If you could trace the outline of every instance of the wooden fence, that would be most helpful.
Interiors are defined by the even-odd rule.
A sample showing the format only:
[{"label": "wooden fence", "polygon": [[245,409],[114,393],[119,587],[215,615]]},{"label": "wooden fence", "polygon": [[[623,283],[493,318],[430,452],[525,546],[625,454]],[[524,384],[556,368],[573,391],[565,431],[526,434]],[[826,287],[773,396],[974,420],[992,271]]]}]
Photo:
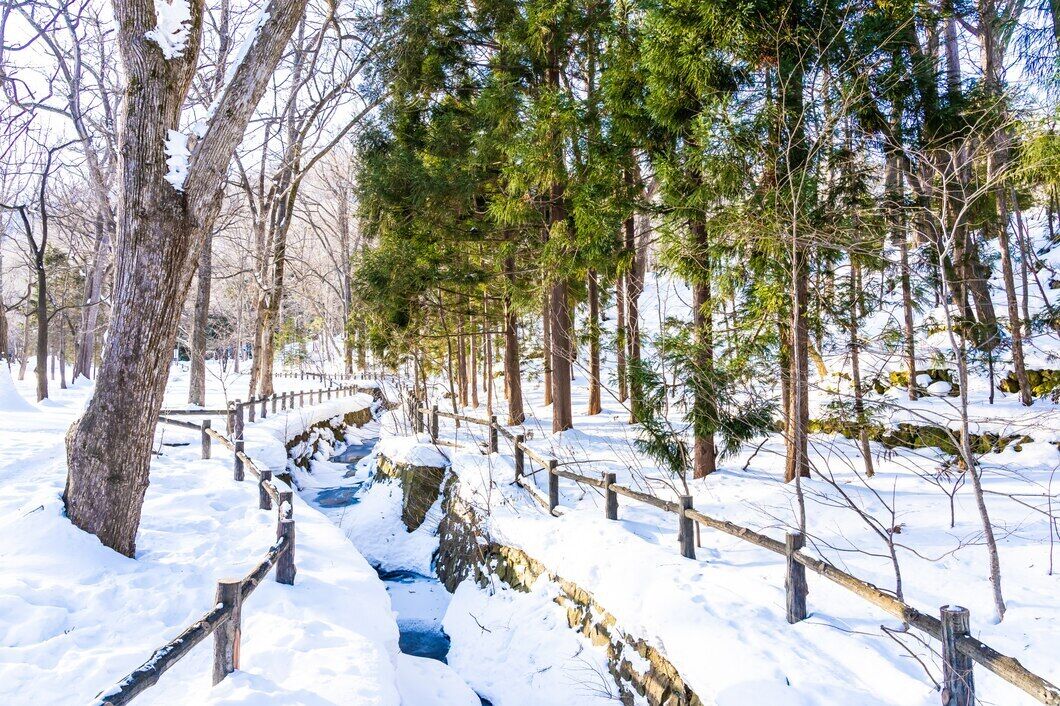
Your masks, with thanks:
[{"label": "wooden fence", "polygon": [[[201,431],[202,459],[211,458],[212,441],[216,441],[232,453],[234,480],[242,481],[248,471],[258,479],[259,509],[270,510],[275,505],[277,512],[276,539],[261,561],[243,578],[218,580],[215,605],[175,638],[154,652],[148,660],[113,686],[97,696],[93,706],[117,706],[128,703],[136,696],[157,682],[160,677],[201,642],[212,634],[214,638],[213,683],[218,683],[239,667],[241,620],[244,602],[275,567],[275,581],[292,586],[296,576],[295,553],[295,521],[293,517],[293,490],[287,483],[273,477],[271,470],[258,467],[244,451],[244,428],[247,421],[254,421],[254,409],[260,402],[264,419],[266,415],[266,403],[271,401],[273,413],[279,400],[281,411],[313,404],[314,394],[318,403],[326,399],[346,397],[361,391],[360,387],[351,386],[284,393],[242,402],[238,400],[223,410],[163,410],[159,422]],[[227,437],[211,427],[211,420],[207,419],[198,424],[175,419],[174,415],[223,415],[228,418],[232,436]]]},{"label": "wooden fence", "polygon": [[[736,524],[709,516],[694,509],[691,496],[678,496],[677,502],[662,499],[615,483],[615,473],[606,472],[597,478],[560,469],[558,459],[543,455],[526,445],[524,435],[513,433],[498,423],[495,415],[485,419],[440,411],[435,404],[429,409],[414,403],[414,425],[418,432],[428,431],[434,443],[447,443],[439,439],[439,418],[488,427],[488,439],[481,450],[490,453],[499,452],[498,436],[502,435],[511,442],[514,456],[515,483],[527,490],[537,503],[553,515],[563,514],[559,504],[559,482],[562,478],[599,488],[605,495],[605,517],[610,520],[618,520],[618,496],[622,496],[676,515],[680,553],[687,558],[695,559],[694,523],[725,533],[785,557],[786,565],[786,610],[788,623],[795,623],[808,617],[806,569],[829,580],[940,642],[942,647],[943,673],[942,706],[971,706],[974,702],[973,662],[1020,689],[1043,704],[1060,706],[1060,689],[1045,679],[1029,671],[1015,658],[1002,654],[971,636],[968,609],[958,606],[941,606],[939,618],[921,612],[871,584],[841,570],[828,562],[803,552],[804,538],[801,533],[790,532],[780,541]],[[548,472],[548,497],[526,478],[534,473],[531,462],[535,462]]]}]

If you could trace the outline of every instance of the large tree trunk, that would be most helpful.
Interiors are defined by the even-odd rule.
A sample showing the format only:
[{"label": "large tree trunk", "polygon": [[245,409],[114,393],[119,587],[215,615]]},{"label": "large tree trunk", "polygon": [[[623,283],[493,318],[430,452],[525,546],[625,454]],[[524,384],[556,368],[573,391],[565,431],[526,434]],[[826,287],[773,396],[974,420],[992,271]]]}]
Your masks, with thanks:
[{"label": "large tree trunk", "polygon": [[304,9],[306,0],[271,0],[265,22],[219,100],[214,119],[189,159],[183,194],[166,180],[168,170],[164,145],[177,126],[197,62],[202,19],[202,4],[193,3],[188,41],[181,58],[166,59],[148,35],[157,22],[154,4],[145,0],[113,0],[114,12],[127,83],[119,130],[119,191],[113,300],[107,342],[94,393],[85,413],[67,432],[68,475],[64,496],[68,518],[77,526],[98,536],[102,543],[129,557],[135,555],[135,539],[148,480],[154,433],[167,379],[181,312],[205,233],[212,227],[219,210],[225,174],[232,155]]},{"label": "large tree trunk", "polygon": [[717,411],[714,388],[713,349],[713,308],[710,277],[709,241],[704,222],[695,219],[691,224],[692,235],[697,267],[701,272],[693,283],[693,326],[696,338],[695,366],[693,386],[693,423],[694,433],[693,478],[702,478],[716,471],[717,454],[713,431],[717,422]]},{"label": "large tree trunk", "polygon": [[508,425],[522,424],[525,420],[521,387],[521,377],[516,314],[512,306],[511,292],[515,286],[515,272],[514,261],[513,257],[507,257],[504,265],[508,286],[504,295],[504,319],[505,323],[504,340],[504,367],[505,383],[508,406]]},{"label": "large tree trunk", "polygon": [[593,415],[599,414],[601,410],[600,355],[600,331],[598,275],[595,270],[590,270],[588,274],[589,324],[590,349],[589,390],[587,415]]},{"label": "large tree trunk", "polygon": [[569,288],[566,279],[560,278],[552,283],[550,291],[550,323],[551,337],[553,433],[573,428],[571,389],[571,311],[569,301]]},{"label": "large tree trunk", "polygon": [[204,239],[198,265],[196,297],[193,309],[188,403],[205,406],[206,380],[206,347],[212,273],[212,235],[208,233]]}]

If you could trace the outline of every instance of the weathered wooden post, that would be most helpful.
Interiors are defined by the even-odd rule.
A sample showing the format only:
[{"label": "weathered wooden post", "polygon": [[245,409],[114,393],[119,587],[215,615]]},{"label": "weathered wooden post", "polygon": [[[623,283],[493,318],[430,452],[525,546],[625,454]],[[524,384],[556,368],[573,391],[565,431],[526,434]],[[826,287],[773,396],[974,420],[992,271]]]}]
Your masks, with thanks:
[{"label": "weathered wooden post", "polygon": [[215,685],[222,681],[226,676],[239,668],[240,656],[241,622],[241,580],[237,579],[218,580],[214,602],[222,604],[228,612],[228,618],[214,630],[213,684]]},{"label": "weathered wooden post", "polygon": [[605,484],[605,511],[607,520],[618,520],[618,498],[617,493],[611,488],[616,482],[616,474],[613,472],[603,472],[603,480]]},{"label": "weathered wooden post", "polygon": [[256,409],[255,400],[251,398],[247,400],[248,411],[248,421],[251,423],[255,422],[256,416]]},{"label": "weathered wooden post", "polygon": [[959,638],[970,635],[970,614],[968,609],[960,606],[941,606],[943,679],[942,692],[942,706],[974,706],[975,702],[973,670],[973,659],[959,651],[957,646]]},{"label": "weathered wooden post", "polygon": [[556,473],[558,462],[556,459],[550,459],[548,466],[548,483],[549,511],[553,514],[559,503],[559,477]]},{"label": "weathered wooden post", "polygon": [[306,391],[302,390],[299,393],[299,407],[304,409],[305,405],[305,392]]},{"label": "weathered wooden post", "polygon": [[437,442],[439,433],[439,417],[437,404],[433,404],[431,409],[430,430],[430,434],[432,442]]},{"label": "weathered wooden post", "polygon": [[259,509],[266,510],[271,510],[271,497],[266,488],[266,482],[272,480],[272,471],[267,469],[260,470],[259,485]]},{"label": "weathered wooden post", "polygon": [[786,592],[786,615],[788,623],[793,624],[805,619],[807,615],[806,599],[808,591],[808,586],[806,578],[805,567],[794,559],[795,553],[804,547],[805,539],[803,534],[799,532],[787,532],[785,540],[786,568],[785,588]]},{"label": "weathered wooden post", "polygon": [[267,419],[267,398],[263,396],[260,398],[261,408],[261,419]]},{"label": "weathered wooden post", "polygon": [[696,559],[695,548],[695,534],[692,519],[686,515],[686,511],[692,509],[692,497],[687,495],[679,496],[679,539],[682,557],[692,559]]},{"label": "weathered wooden post", "polygon": [[293,586],[296,574],[295,553],[295,520],[288,518],[279,521],[277,533],[278,538],[286,537],[288,541],[288,547],[278,558],[275,571],[277,583]]},{"label": "weathered wooden post", "polygon": [[287,411],[287,392],[282,392],[280,400],[280,411]]},{"label": "weathered wooden post", "polygon": [[274,415],[277,411],[277,396],[274,392],[271,397],[271,410]]},{"label": "weathered wooden post", "polygon": [[489,436],[489,453],[496,453],[498,450],[498,438],[497,419],[496,415],[490,415]]},{"label": "weathered wooden post", "polygon": [[332,388],[328,386],[327,391],[327,400],[331,402],[332,396]]},{"label": "weathered wooden post", "polygon": [[211,445],[212,439],[209,432],[212,423],[210,419],[205,419],[200,423],[201,435],[201,459],[210,459],[212,450]]},{"label": "weathered wooden post", "polygon": [[525,437],[522,433],[515,436],[515,448],[514,452],[515,470],[515,480],[517,481],[525,474],[525,456],[522,444],[524,443]]},{"label": "weathered wooden post", "polygon": [[235,407],[233,437],[235,447],[234,458],[234,479],[241,482],[244,478],[244,467],[242,456],[244,449],[244,434],[243,407],[238,398],[235,402]]},{"label": "weathered wooden post", "polygon": [[286,519],[291,519],[293,516],[293,492],[289,490],[279,490],[277,499],[278,505],[278,523]]}]

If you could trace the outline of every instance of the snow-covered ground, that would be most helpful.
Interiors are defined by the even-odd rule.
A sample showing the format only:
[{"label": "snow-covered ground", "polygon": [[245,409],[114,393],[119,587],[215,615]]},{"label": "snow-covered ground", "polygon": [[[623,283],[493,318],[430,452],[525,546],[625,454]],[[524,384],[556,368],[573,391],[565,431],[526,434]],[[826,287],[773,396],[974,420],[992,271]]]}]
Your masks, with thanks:
[{"label": "snow-covered ground", "polygon": [[[456,428],[443,418],[441,437],[470,442],[463,450],[444,449],[472,499],[489,515],[489,529],[501,541],[519,546],[558,574],[590,590],[629,633],[644,637],[666,654],[701,697],[725,706],[777,703],[804,705],[868,704],[920,706],[937,703],[941,667],[937,645],[832,583],[810,574],[809,619],[791,627],[785,621],[783,559],[728,535],[702,529],[695,562],[679,557],[675,517],[621,497],[618,523],[605,520],[601,492],[561,479],[561,505],[572,510],[559,519],[548,516],[520,489],[513,487],[512,452],[502,438],[502,455],[482,456],[475,447],[486,441],[484,427]],[[886,590],[896,590],[896,576],[881,532],[894,536],[905,600],[929,614],[950,603],[970,608],[973,634],[1052,682],[1060,683],[1060,532],[1049,515],[1060,502],[1060,407],[1044,398],[1025,409],[1016,396],[993,390],[982,363],[971,372],[969,413],[973,433],[1027,434],[1034,440],[980,457],[988,507],[1000,546],[1002,582],[1008,610],[1002,624],[995,621],[982,528],[970,481],[950,466],[953,459],[937,449],[888,449],[872,443],[876,475],[866,480],[857,444],[837,434],[811,435],[813,478],[805,481],[809,551]],[[638,430],[627,423],[629,410],[605,389],[602,414],[588,417],[583,357],[573,384],[575,430],[551,435],[551,408],[543,405],[539,358],[523,362],[528,419],[520,429],[535,447],[584,475],[615,471],[619,482],[662,497],[675,498],[680,482],[637,451]],[[784,443],[774,433],[724,460],[718,473],[689,485],[696,510],[750,527],[778,539],[799,525],[795,487],[783,483]],[[956,397],[930,396],[910,404],[903,389],[868,394],[881,424],[904,421],[958,428]],[[668,319],[688,320],[690,295],[682,282],[649,274],[641,301],[642,327],[649,341]],[[901,314],[889,298],[865,325],[864,380],[903,369],[903,361],[876,342]],[[822,352],[828,370],[824,378],[814,372],[811,417],[820,417],[850,371],[849,356],[838,346]],[[1036,704],[1030,696],[977,667],[977,696],[984,704]],[[1060,345],[1054,332],[1033,336],[1031,360],[1038,366],[1060,367]],[[919,351],[924,366],[950,354],[950,337],[936,333]],[[995,383],[1011,369],[1002,350],[997,352]],[[614,368],[613,352],[604,355],[605,386]],[[441,385],[435,389],[443,410],[452,405]],[[927,326],[937,309],[917,315],[918,325]],[[673,407],[670,419],[679,424],[683,412]],[[532,478],[545,491],[544,473]],[[613,332],[613,308],[604,329]],[[483,407],[465,413],[486,417]],[[1006,311],[999,293],[998,313]]]},{"label": "snow-covered ground", "polygon": [[[25,402],[33,394],[32,376],[12,385],[5,366],[0,366],[0,473],[5,491],[0,497],[0,565],[0,704],[84,704],[124,676],[213,605],[216,580],[243,575],[262,558],[275,538],[275,511],[258,510],[258,491],[253,481],[234,482],[230,455],[215,443],[213,460],[201,460],[197,433],[159,425],[157,447],[134,560],[114,553],[64,519],[60,497],[65,479],[64,434],[91,395],[88,384],[53,392],[53,398],[40,404]],[[269,577],[244,604],[241,670],[211,689],[212,646],[209,640],[197,647],[135,703],[154,704],[461,704],[454,697],[471,691],[440,664],[401,654],[388,594],[373,569],[331,521],[298,498],[293,509],[298,529],[296,585],[280,586]],[[333,401],[247,426],[247,454],[277,470],[286,464],[282,440],[312,422],[368,402],[362,397]],[[211,369],[208,405],[223,405],[225,391],[246,390],[246,380]],[[186,394],[186,372],[175,366],[167,400],[178,405]],[[279,391],[314,383],[279,379]]]},{"label": "snow-covered ground", "polygon": [[[451,641],[447,661],[457,675],[495,706],[603,706],[617,703],[616,688],[607,670],[605,653],[581,635],[568,628],[565,611],[553,601],[554,589],[543,578],[529,594],[497,586],[481,588],[465,580],[451,597],[437,582],[389,583],[400,626],[418,629],[443,628]],[[446,463],[447,456],[433,446],[409,444],[396,435],[400,428],[399,414],[391,413],[374,429],[384,436],[371,455],[357,464],[356,473],[348,476],[345,465],[323,461],[314,462],[311,474],[299,473],[295,479],[307,497],[322,488],[344,485],[359,487],[357,504],[325,510],[371,563],[390,573],[409,572],[426,577],[433,575],[432,556],[438,545],[437,531],[441,515],[440,501],[429,510],[422,526],[409,533],[401,521],[402,491],[398,483],[374,482],[375,453],[384,452],[392,459],[426,465]]]}]

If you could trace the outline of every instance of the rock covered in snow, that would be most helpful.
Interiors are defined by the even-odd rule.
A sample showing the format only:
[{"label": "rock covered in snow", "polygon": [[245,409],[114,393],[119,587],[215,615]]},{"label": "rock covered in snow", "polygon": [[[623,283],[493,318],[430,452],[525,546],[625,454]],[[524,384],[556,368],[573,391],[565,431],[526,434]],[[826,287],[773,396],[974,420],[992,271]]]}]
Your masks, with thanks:
[{"label": "rock covered in snow", "polygon": [[951,383],[943,380],[935,381],[925,387],[929,395],[940,397],[947,396],[951,391],[953,389]]}]

